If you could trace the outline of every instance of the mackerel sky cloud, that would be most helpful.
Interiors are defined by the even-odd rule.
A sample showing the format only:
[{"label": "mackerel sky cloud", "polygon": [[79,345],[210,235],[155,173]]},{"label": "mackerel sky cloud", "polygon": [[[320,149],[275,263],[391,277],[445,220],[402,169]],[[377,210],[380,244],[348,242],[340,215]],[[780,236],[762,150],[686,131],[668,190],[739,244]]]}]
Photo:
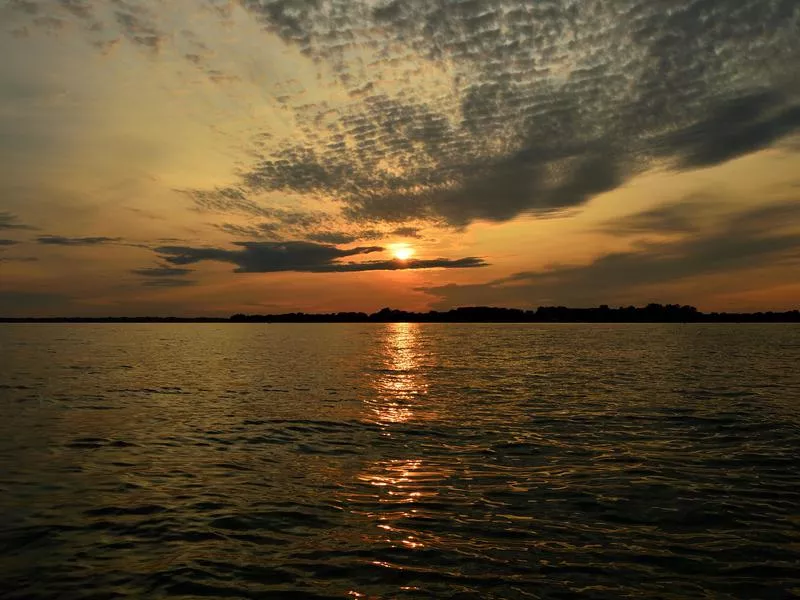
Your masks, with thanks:
[{"label": "mackerel sky cloud", "polygon": [[[0,10],[0,147],[0,229],[3,239],[0,285],[6,314],[52,314],[61,296],[63,314],[226,314],[262,304],[294,310],[372,310],[374,303],[412,309],[481,303],[508,305],[680,302],[712,309],[794,308],[800,299],[796,276],[800,246],[800,140],[800,5],[794,0],[664,0],[420,1],[190,0],[7,0]],[[392,259],[390,248],[399,242],[413,245],[417,255],[405,264]]]}]

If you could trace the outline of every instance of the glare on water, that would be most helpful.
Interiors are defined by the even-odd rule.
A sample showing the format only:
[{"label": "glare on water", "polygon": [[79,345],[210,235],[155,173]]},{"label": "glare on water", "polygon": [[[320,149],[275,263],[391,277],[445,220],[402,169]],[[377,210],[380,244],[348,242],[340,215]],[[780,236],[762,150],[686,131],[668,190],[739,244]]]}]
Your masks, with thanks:
[{"label": "glare on water", "polygon": [[8,551],[0,559],[0,586],[9,598],[71,598],[90,593],[104,597],[375,597],[466,598],[585,597],[732,598],[785,597],[800,586],[796,569],[800,539],[794,521],[800,498],[800,428],[798,422],[800,328],[791,326],[577,325],[446,325],[445,324],[6,326],[0,353],[0,536]]}]

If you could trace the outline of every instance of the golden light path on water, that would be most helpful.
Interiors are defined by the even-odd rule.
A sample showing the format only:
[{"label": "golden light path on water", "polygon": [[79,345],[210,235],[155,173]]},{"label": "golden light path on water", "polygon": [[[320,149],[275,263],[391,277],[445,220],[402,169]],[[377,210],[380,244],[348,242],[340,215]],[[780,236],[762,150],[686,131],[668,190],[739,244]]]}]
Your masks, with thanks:
[{"label": "golden light path on water", "polygon": [[[443,489],[442,480],[452,471],[419,458],[391,459],[374,462],[357,475],[357,481],[371,488],[363,494],[372,499],[372,508],[359,513],[374,522],[376,528],[375,541],[392,547],[413,550],[425,548],[435,541],[435,536],[426,535],[414,528],[414,520],[424,516],[426,503],[435,502]],[[437,413],[427,406],[428,384],[425,372],[431,358],[425,346],[419,323],[388,323],[383,334],[380,362],[374,383],[376,398],[366,399],[375,421],[383,430],[383,436],[391,437],[393,427],[419,422],[424,427],[426,423],[437,420]],[[402,568],[385,561],[372,561],[374,565],[389,569]],[[363,597],[359,592],[352,591],[351,596]]]},{"label": "golden light path on water", "polygon": [[415,407],[428,394],[428,385],[422,371],[423,363],[426,358],[420,333],[420,325],[416,323],[388,323],[382,341],[382,362],[375,379],[376,398],[367,400],[375,416],[376,422],[382,425],[407,422],[415,417]]}]

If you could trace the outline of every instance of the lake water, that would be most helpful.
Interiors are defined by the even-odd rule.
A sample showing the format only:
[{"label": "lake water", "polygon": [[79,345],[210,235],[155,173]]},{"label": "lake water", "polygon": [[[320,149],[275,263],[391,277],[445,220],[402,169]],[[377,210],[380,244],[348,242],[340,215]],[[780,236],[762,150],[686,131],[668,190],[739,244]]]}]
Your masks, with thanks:
[{"label": "lake water", "polygon": [[232,324],[68,325],[0,325],[0,597],[7,599],[212,598],[788,598],[800,591],[800,325]]}]

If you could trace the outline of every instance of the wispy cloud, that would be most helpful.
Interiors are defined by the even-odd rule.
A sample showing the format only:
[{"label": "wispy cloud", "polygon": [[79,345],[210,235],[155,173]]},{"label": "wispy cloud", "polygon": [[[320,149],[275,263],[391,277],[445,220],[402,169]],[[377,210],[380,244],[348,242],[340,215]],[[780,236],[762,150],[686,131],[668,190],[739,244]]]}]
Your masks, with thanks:
[{"label": "wispy cloud", "polygon": [[88,237],[68,237],[56,235],[44,235],[36,237],[36,241],[40,244],[47,245],[70,246],[93,246],[112,243],[119,243],[123,238],[115,237],[96,236]]},{"label": "wispy cloud", "polygon": [[168,278],[182,276],[190,274],[194,272],[192,269],[182,268],[164,265],[163,266],[135,269],[131,271],[132,273],[146,277],[162,278]]},{"label": "wispy cloud", "polygon": [[144,279],[141,284],[146,287],[169,288],[173,288],[188,287],[196,285],[196,280],[160,277],[153,279]]},{"label": "wispy cloud", "polygon": [[165,264],[161,264],[155,267],[147,267],[131,270],[131,273],[143,277],[139,284],[145,287],[158,288],[173,288],[188,287],[196,285],[197,281],[186,277],[196,272],[192,269]]},{"label": "wispy cloud", "polygon": [[32,230],[36,228],[20,222],[18,216],[6,211],[0,211],[0,230]]},{"label": "wispy cloud", "polygon": [[386,237],[387,234],[377,230],[371,229],[352,232],[337,231],[327,230],[313,231],[304,236],[311,241],[332,244],[347,244],[359,241],[364,241],[377,240]]},{"label": "wispy cloud", "polygon": [[391,231],[391,234],[397,236],[409,238],[421,238],[422,236],[420,228],[408,226],[399,227]]},{"label": "wispy cloud", "polygon": [[[800,231],[790,225],[800,222],[800,205],[793,202],[764,206],[721,217],[716,224],[669,241],[644,243],[630,251],[605,254],[584,265],[559,265],[537,271],[523,272],[484,283],[465,285],[447,285],[428,288],[424,290],[440,299],[441,307],[477,302],[506,305],[528,305],[541,303],[592,304],[618,299],[623,302],[636,301],[643,288],[668,285],[694,277],[736,273],[753,267],[778,266],[795,270],[800,268]],[[675,233],[674,219],[679,217],[683,207],[688,221],[694,209],[692,201],[663,207],[661,213],[671,215],[663,221],[664,232]],[[635,223],[640,221],[656,227],[652,215],[660,214],[658,210],[651,210],[628,219]]]},{"label": "wispy cloud", "polygon": [[686,199],[679,202],[670,203],[658,206],[648,210],[607,221],[601,225],[600,230],[615,235],[626,235],[652,233],[657,234],[685,234],[701,228],[701,217],[708,213],[710,208],[709,203],[698,199]]}]

